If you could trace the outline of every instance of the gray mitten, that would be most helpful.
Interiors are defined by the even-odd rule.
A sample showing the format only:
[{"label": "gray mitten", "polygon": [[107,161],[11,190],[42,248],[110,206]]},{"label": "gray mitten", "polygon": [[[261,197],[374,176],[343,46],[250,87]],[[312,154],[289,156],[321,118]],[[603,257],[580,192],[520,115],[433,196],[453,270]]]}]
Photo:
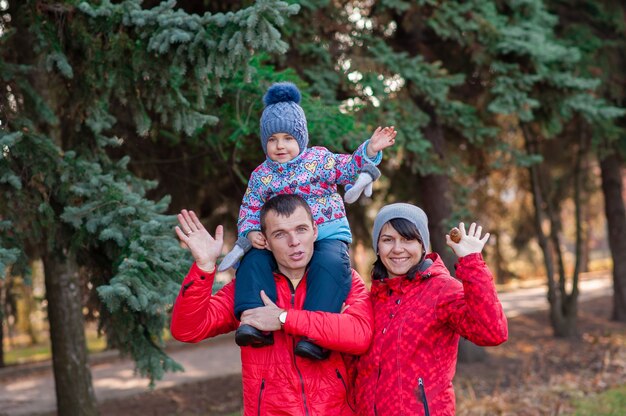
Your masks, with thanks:
[{"label": "gray mitten", "polygon": [[236,242],[234,246],[224,257],[218,267],[218,273],[229,269],[237,264],[245,254],[249,251],[252,246],[251,242],[245,237],[239,237]]},{"label": "gray mitten", "polygon": [[363,192],[369,198],[372,194],[372,185],[381,175],[380,171],[372,164],[365,164],[362,169],[354,185],[350,188],[346,187],[347,191],[344,195],[344,199],[346,203],[355,203]]}]

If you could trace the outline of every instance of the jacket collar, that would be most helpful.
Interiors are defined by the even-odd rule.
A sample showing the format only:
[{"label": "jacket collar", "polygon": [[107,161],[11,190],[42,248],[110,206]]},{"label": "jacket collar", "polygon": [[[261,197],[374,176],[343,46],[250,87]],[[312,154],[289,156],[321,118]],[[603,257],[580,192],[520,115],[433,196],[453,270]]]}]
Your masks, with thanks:
[{"label": "jacket collar", "polygon": [[270,158],[266,156],[265,164],[266,164],[268,168],[274,171],[280,171],[293,168],[294,165],[301,163],[301,159],[302,159],[304,154],[307,153],[308,148],[306,148],[292,160],[282,163],[271,160]]},{"label": "jacket collar", "polygon": [[431,263],[430,265],[411,276],[404,275],[393,278],[385,278],[372,281],[371,291],[372,295],[379,298],[385,298],[395,293],[399,293],[404,294],[417,284],[429,278],[438,276],[444,274],[449,274],[440,256],[436,253],[430,253],[425,256],[425,261]]}]

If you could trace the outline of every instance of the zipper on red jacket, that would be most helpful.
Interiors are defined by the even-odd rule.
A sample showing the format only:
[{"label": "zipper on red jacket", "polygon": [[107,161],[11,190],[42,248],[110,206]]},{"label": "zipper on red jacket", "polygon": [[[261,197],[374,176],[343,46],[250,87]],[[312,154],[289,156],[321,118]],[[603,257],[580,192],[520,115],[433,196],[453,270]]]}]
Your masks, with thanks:
[{"label": "zipper on red jacket", "polygon": [[377,395],[378,387],[379,379],[380,381],[381,372],[380,361],[378,364],[378,370],[375,387],[374,390],[374,415],[377,416],[378,414],[376,408]]},{"label": "zipper on red jacket", "polygon": [[342,383],[346,392],[346,402],[351,410],[355,413],[356,411],[350,402],[350,398],[347,384],[340,372],[339,369],[335,369],[338,377]]},{"label": "zipper on red jacket", "polygon": [[425,416],[429,416],[430,415],[428,405],[423,379],[419,376],[418,380],[417,399],[422,402],[424,408]]},{"label": "zipper on red jacket", "polygon": [[[301,387],[301,392],[305,413],[307,416],[310,414],[308,409],[306,396],[304,386],[304,382],[302,374],[297,364],[296,357],[294,353],[294,365],[296,369],[299,376]],[[291,292],[291,299],[290,303],[292,310],[295,305],[295,288],[292,283],[290,279],[285,276],[281,274],[280,275],[284,277],[288,284],[289,288]],[[295,345],[296,347],[295,338],[292,337],[292,347],[295,352]]]},{"label": "zipper on red jacket", "polygon": [[[305,415],[309,415],[310,414],[308,409],[306,396],[304,386],[304,382],[302,374],[297,364],[297,360],[295,354],[294,355],[294,365],[298,373],[300,379],[301,389],[301,393],[303,401],[303,403],[305,411]],[[293,340],[292,344],[294,351],[296,345],[295,338],[293,338]]]},{"label": "zipper on red jacket", "polygon": [[291,293],[290,300],[290,304],[292,308],[295,306],[295,288],[292,283],[290,279],[284,275],[282,274],[278,274],[281,276],[285,279],[287,283]]},{"label": "zipper on red jacket", "polygon": [[264,383],[265,381],[263,377],[262,382],[260,388],[258,399],[258,416],[261,416],[261,409],[262,399],[264,388]]},{"label": "zipper on red jacket", "polygon": [[186,291],[194,282],[194,280],[192,280],[185,284],[183,286],[182,295],[183,297]]}]

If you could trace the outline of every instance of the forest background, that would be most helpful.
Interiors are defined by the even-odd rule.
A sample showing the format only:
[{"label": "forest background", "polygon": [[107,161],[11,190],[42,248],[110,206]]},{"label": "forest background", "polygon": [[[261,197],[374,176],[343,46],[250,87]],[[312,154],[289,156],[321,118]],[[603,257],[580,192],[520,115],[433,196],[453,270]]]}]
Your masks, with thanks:
[{"label": "forest background", "polygon": [[[443,237],[458,220],[476,220],[493,234],[486,254],[499,282],[540,277],[548,284],[549,323],[556,337],[576,336],[578,285],[581,271],[609,269],[615,284],[611,319],[626,322],[626,215],[624,209],[625,8],[621,1],[562,0],[378,1],[107,1],[0,0],[0,190],[1,338],[18,320],[20,298],[28,331],[31,311],[44,310],[49,326],[60,414],[97,414],[86,359],[84,322],[96,322],[108,346],[134,357],[139,372],[153,379],[179,368],[162,349],[172,303],[191,259],[174,238],[175,213],[184,208],[196,210],[209,230],[222,223],[233,244],[238,209],[250,173],[264,158],[257,133],[263,94],[274,81],[292,81],[301,88],[312,144],[350,153],[379,125],[394,125],[399,132],[396,145],[386,152],[372,198],[347,207],[354,237],[353,260],[365,277],[372,261],[370,234],[372,219],[380,206],[397,200],[421,205],[429,216],[433,250],[441,253],[452,271],[454,260]],[[31,282],[40,269],[46,292],[38,295]]]}]

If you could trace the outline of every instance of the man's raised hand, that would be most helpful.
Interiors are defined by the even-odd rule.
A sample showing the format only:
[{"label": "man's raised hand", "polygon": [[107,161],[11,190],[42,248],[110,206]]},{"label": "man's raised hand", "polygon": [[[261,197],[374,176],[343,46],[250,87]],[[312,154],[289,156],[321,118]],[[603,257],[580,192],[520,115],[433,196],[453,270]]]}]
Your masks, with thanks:
[{"label": "man's raised hand", "polygon": [[221,253],[223,245],[223,227],[219,224],[215,231],[215,238],[203,226],[194,212],[183,209],[177,216],[178,220],[180,226],[175,226],[175,231],[180,241],[184,243],[190,250],[199,268],[205,271],[210,272],[214,270],[216,261]]}]

